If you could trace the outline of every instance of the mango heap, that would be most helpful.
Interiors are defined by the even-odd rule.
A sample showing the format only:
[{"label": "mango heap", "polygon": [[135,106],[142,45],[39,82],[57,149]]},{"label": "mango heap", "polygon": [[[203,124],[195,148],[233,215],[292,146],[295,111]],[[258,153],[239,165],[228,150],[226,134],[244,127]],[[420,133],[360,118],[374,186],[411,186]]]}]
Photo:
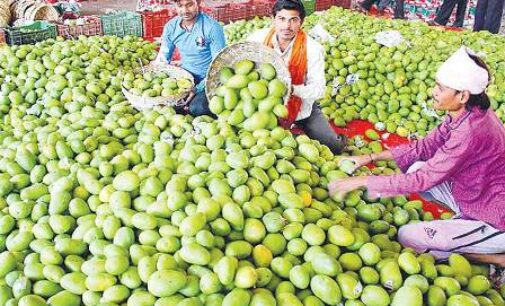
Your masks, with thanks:
[{"label": "mango heap", "polygon": [[[220,87],[216,89],[216,95],[211,98],[209,102],[209,109],[222,120],[232,125],[250,132],[265,128],[272,129],[276,127],[278,123],[278,118],[283,118],[287,116],[287,110],[284,104],[283,98],[287,93],[286,85],[280,79],[276,78],[276,70],[271,64],[267,63],[256,64],[249,60],[241,60],[234,64],[234,69],[227,67],[220,70]],[[254,66],[258,66],[256,70]]]},{"label": "mango heap", "polygon": [[[461,255],[452,255],[447,263],[436,263],[430,254],[417,254],[395,242],[398,226],[432,217],[422,211],[422,203],[401,196],[388,199],[369,199],[363,191],[354,191],[342,200],[330,198],[326,188],[330,179],[347,176],[329,149],[303,135],[298,136],[273,125],[251,131],[239,128],[222,119],[178,115],[171,107],[157,108],[140,113],[127,102],[121,92],[124,75],[155,58],[154,45],[129,37],[81,37],[75,41],[50,40],[33,46],[0,47],[0,263],[0,305],[16,306],[126,305],[130,306],[199,305],[423,305],[504,305],[505,286],[499,291],[491,288],[486,266],[472,265]],[[370,142],[356,138],[351,141],[354,152],[359,154],[381,149],[372,132],[367,132]],[[380,163],[372,172],[377,174],[397,171],[392,163]],[[356,174],[370,173],[366,167]]]},{"label": "mango heap", "polygon": [[224,26],[226,41],[230,44],[240,42],[246,39],[249,34],[255,30],[262,29],[269,26],[272,20],[272,17],[257,17],[257,16],[250,20],[240,20],[232,22]]},{"label": "mango heap", "polygon": [[168,73],[162,71],[160,72],[150,72],[140,73],[129,72],[125,73],[123,81],[123,86],[136,96],[151,97],[170,97],[187,91],[191,88],[192,84],[190,80],[183,78],[178,78],[178,79],[169,77]]}]

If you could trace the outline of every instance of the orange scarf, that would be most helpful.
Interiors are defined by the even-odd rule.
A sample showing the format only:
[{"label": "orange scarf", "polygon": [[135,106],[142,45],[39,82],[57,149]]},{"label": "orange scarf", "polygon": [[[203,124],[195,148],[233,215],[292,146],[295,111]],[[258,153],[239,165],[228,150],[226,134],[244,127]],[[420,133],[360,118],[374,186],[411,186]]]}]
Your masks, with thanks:
[{"label": "orange scarf", "polygon": [[[307,39],[306,33],[300,30],[295,38],[295,40],[293,45],[288,67],[291,77],[293,85],[304,85],[307,69],[307,47],[306,43]],[[292,124],[296,119],[300,111],[302,103],[302,99],[296,96],[292,95],[287,105],[288,112],[288,116],[281,121],[281,125],[286,128],[290,128]],[[264,41],[264,45],[268,47],[273,48],[272,40],[275,34],[275,29],[271,28]]]}]

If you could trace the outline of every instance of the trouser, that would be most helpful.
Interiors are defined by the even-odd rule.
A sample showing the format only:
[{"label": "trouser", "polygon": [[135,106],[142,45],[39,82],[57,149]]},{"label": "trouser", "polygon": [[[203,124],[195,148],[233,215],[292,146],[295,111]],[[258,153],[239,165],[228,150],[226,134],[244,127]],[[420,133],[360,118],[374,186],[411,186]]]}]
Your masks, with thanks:
[{"label": "trouser", "polygon": [[183,114],[188,113],[195,117],[199,116],[208,115],[215,118],[215,116],[210,110],[208,105],[208,101],[206,97],[205,92],[200,93],[196,94],[187,106],[183,106],[175,107],[176,113]]},{"label": "trouser", "polygon": [[[404,18],[404,0],[395,0],[395,4],[394,17],[397,18]],[[376,0],[365,0],[361,5],[364,9],[369,10],[373,5]],[[390,1],[387,1],[383,2],[383,0],[379,0],[378,4],[378,8],[380,9],[384,9],[385,5]]]},{"label": "trouser", "polygon": [[468,0],[444,0],[442,5],[435,19],[435,22],[441,25],[446,25],[450,17],[455,6],[457,5],[456,18],[455,23],[454,21],[454,26],[458,27],[462,27],[465,19],[466,9]]},{"label": "trouser", "polygon": [[345,137],[336,133],[331,127],[327,119],[321,111],[320,106],[316,103],[314,103],[311,114],[308,118],[296,121],[296,125],[303,129],[306,135],[311,138],[317,140],[322,144],[328,146],[331,151],[335,154],[340,154],[345,146],[347,141]]},{"label": "trouser", "polygon": [[477,3],[475,20],[474,27],[474,31],[486,30],[492,33],[496,34],[500,31],[501,19],[503,12],[504,0],[479,0]]},{"label": "trouser", "polygon": [[[412,248],[419,253],[429,252],[438,259],[447,259],[451,253],[474,254],[494,254],[505,253],[505,232],[495,228],[485,222],[476,220],[467,220],[459,218],[460,211],[452,195],[449,182],[444,182],[420,194],[428,200],[436,200],[452,209],[456,214],[455,218],[448,220],[439,220],[409,224],[403,226],[399,229],[398,236],[398,240],[403,246]],[[421,167],[423,163],[416,163],[409,169],[408,173],[414,172]]]}]

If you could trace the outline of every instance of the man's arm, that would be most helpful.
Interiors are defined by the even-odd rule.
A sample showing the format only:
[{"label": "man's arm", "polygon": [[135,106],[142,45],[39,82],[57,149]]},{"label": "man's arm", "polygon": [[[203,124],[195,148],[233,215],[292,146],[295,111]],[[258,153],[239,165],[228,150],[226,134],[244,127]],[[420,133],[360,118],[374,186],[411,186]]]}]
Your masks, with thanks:
[{"label": "man's arm", "polygon": [[170,36],[169,38],[171,32],[172,32],[170,24],[166,24],[163,31],[161,44],[159,53],[157,59],[156,57],[156,61],[165,61],[169,63],[171,62],[171,59],[175,48],[175,44],[171,41]]}]

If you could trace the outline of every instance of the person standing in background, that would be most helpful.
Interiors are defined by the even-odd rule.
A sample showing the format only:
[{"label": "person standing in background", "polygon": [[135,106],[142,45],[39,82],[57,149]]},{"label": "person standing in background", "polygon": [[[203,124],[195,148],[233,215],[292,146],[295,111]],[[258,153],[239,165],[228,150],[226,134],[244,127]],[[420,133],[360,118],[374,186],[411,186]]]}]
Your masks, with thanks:
[{"label": "person standing in background", "polygon": [[477,4],[476,11],[475,21],[473,29],[475,31],[482,31],[486,30],[492,33],[496,34],[500,31],[501,20],[503,12],[505,0],[478,0]]},{"label": "person standing in background", "polygon": [[437,14],[436,18],[427,24],[438,26],[446,26],[453,11],[457,4],[456,19],[453,25],[455,27],[463,27],[467,6],[468,0],[444,0],[444,1]]}]

